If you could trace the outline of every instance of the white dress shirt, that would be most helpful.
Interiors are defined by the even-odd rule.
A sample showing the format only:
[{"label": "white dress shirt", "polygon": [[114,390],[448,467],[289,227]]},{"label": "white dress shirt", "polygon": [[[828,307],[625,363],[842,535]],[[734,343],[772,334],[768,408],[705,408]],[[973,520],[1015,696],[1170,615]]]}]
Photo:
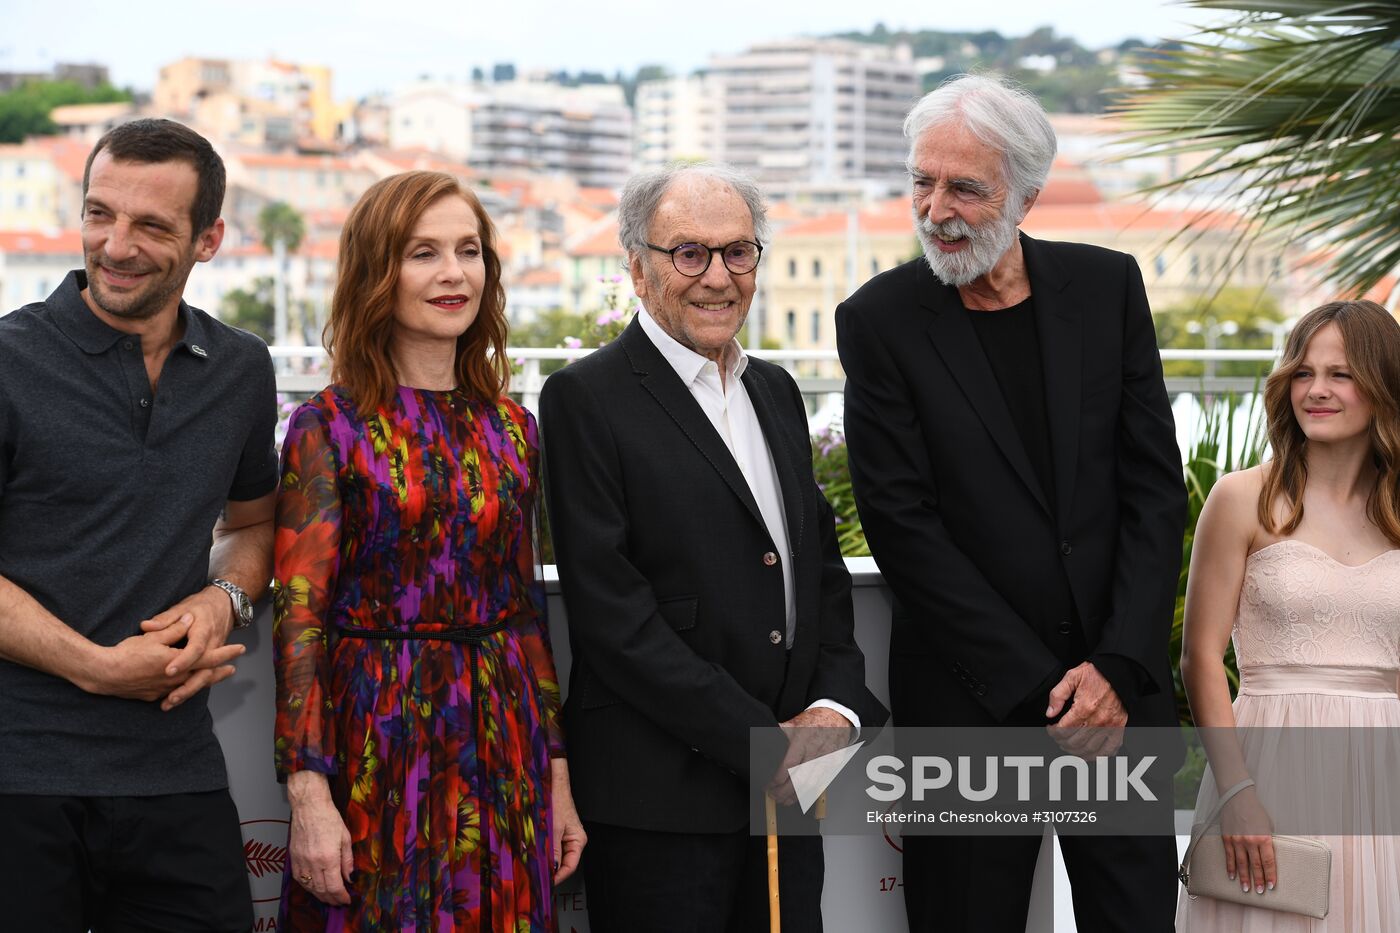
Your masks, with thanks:
[{"label": "white dress shirt", "polygon": [[[751,400],[741,379],[748,365],[748,356],[737,340],[732,340],[727,359],[727,374],[723,379],[717,364],[675,340],[643,308],[638,315],[642,330],[670,365],[695,399],[733,456],[757,504],[765,526],[779,556],[783,576],[786,618],[786,645],[791,650],[796,624],[795,588],[789,537],[780,484],[775,464]],[[807,708],[830,708],[848,719],[857,732],[861,725],[855,712],[830,699],[818,699]]]}]

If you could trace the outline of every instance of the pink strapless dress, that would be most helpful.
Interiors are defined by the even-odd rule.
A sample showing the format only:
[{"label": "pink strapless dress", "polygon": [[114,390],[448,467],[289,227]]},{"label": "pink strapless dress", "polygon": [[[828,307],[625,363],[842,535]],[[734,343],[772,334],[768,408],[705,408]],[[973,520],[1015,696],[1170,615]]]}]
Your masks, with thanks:
[{"label": "pink strapless dress", "polygon": [[[1335,742],[1306,749],[1309,739],[1281,751],[1278,730],[1251,731],[1250,727],[1366,727],[1400,729],[1400,550],[1388,551],[1361,565],[1345,565],[1305,542],[1284,539],[1249,556],[1232,637],[1242,683],[1233,707],[1245,758],[1270,814],[1295,814],[1317,803],[1315,795],[1336,794],[1325,778],[1286,781],[1286,790],[1270,775],[1297,775],[1299,768],[1316,768],[1320,773],[1335,774],[1334,762],[1318,763],[1317,758],[1335,753]],[[1180,896],[1177,919],[1179,933],[1400,933],[1400,836],[1320,836],[1332,849],[1330,909],[1324,920]],[[1393,742],[1381,741],[1355,750],[1350,774],[1359,775],[1352,793],[1384,826],[1397,826],[1400,815],[1387,810],[1395,795],[1382,783],[1400,781],[1400,756]],[[1208,814],[1219,798],[1213,777],[1207,769],[1195,813]]]}]

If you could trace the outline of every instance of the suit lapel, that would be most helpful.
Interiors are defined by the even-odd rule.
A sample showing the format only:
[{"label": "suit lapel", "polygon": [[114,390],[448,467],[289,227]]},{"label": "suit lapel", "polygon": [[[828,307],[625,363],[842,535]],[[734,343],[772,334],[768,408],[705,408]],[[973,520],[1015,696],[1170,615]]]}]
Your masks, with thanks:
[{"label": "suit lapel", "polygon": [[1035,239],[1022,235],[1022,245],[1034,299],[1045,384],[1046,404],[1057,498],[1057,514],[1063,521],[1072,509],[1079,440],[1082,384],[1083,315],[1069,298],[1069,274]]},{"label": "suit lapel", "polygon": [[757,417],[776,470],[783,498],[790,549],[793,554],[798,553],[801,544],[806,486],[801,480],[802,471],[798,469],[797,455],[781,421],[768,382],[751,361],[742,378]]},{"label": "suit lapel", "polygon": [[619,339],[643,387],[667,413],[704,458],[708,461],[761,526],[763,521],[755,499],[734,458],[699,405],[671,366],[643,331],[638,321],[634,318]]},{"label": "suit lapel", "polygon": [[932,312],[928,332],[934,346],[971,406],[1017,474],[1048,513],[1049,508],[1039,481],[1030,463],[994,374],[955,288],[939,282],[925,264],[919,266],[924,307]]}]

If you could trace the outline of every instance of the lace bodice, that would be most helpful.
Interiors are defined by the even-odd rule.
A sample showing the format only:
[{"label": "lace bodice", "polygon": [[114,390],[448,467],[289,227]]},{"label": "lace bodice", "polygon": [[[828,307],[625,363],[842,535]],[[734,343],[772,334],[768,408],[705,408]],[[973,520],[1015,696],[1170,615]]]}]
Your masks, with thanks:
[{"label": "lace bodice", "polygon": [[1400,550],[1389,550],[1363,564],[1354,566],[1340,563],[1313,545],[1290,539],[1264,547],[1249,556],[1232,637],[1241,669],[1265,665],[1314,665],[1400,669]]}]

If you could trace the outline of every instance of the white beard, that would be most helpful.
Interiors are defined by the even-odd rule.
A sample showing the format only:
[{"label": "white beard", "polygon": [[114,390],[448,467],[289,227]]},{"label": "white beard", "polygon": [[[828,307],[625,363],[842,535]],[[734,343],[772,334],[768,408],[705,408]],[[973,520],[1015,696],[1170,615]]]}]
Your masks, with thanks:
[{"label": "white beard", "polygon": [[[955,218],[940,224],[934,224],[925,216],[914,214],[915,228],[931,270],[940,281],[955,287],[966,285],[989,273],[1015,242],[1017,230],[1016,225],[1009,212],[1003,210],[996,218],[975,227]],[[952,238],[967,237],[968,247],[955,253],[944,253],[937,247],[937,234]]]}]

